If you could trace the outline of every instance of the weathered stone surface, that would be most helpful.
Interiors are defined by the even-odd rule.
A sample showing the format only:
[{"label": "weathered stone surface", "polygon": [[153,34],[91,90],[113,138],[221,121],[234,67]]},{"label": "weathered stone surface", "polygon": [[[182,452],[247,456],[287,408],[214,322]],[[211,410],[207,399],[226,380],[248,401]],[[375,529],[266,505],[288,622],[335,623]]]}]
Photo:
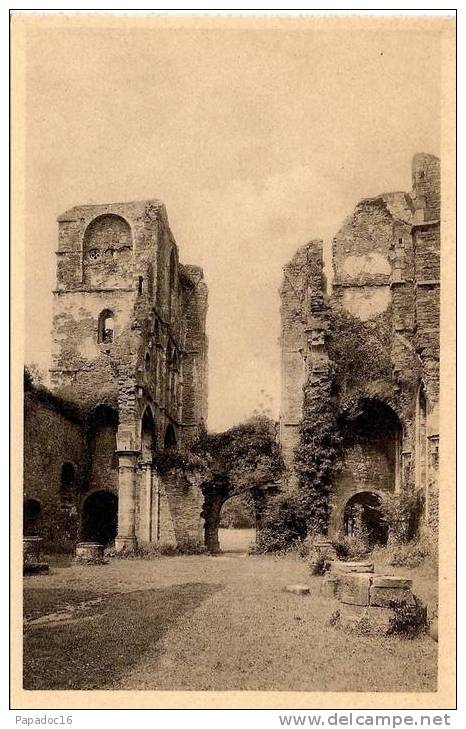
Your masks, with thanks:
[{"label": "weathered stone surface", "polygon": [[[107,492],[118,498],[118,547],[133,548],[138,544],[202,539],[202,493],[186,483],[173,485],[157,474],[157,460],[152,457],[157,450],[184,452],[197,436],[207,417],[207,339],[206,335],[207,289],[200,267],[181,264],[164,205],[158,199],[136,202],[77,206],[58,216],[57,284],[54,296],[51,381],[54,389],[53,395],[42,388],[28,387],[25,399],[25,500],[38,505],[40,513],[31,527],[41,535],[52,535],[50,547],[59,546],[70,551],[78,538],[98,540],[86,511],[87,498]],[[107,543],[112,543],[114,515],[108,514],[110,525],[103,537]],[[63,479],[63,466],[74,478]],[[134,456],[128,464],[129,451]]]},{"label": "weathered stone surface", "polygon": [[342,573],[339,583],[339,598],[342,603],[364,606],[369,605],[369,595],[372,576],[370,573]]},{"label": "weathered stone surface", "polygon": [[375,574],[372,580],[372,586],[380,588],[396,588],[411,589],[412,585],[412,579],[400,576],[385,575],[381,575]]},{"label": "weathered stone surface", "polygon": [[374,571],[374,566],[372,562],[366,561],[354,562],[333,561],[329,563],[332,571],[343,573],[368,573]]},{"label": "weathered stone surface", "polygon": [[328,574],[324,576],[321,585],[321,591],[323,595],[327,597],[334,598],[338,597],[339,589],[339,579],[337,575],[333,574]]},{"label": "weathered stone surface", "polygon": [[310,590],[309,586],[302,584],[294,584],[292,585],[288,585],[285,587],[285,591],[288,592],[299,595],[305,595],[309,594]]},{"label": "weathered stone surface", "polygon": [[75,562],[78,564],[102,564],[104,561],[104,546],[101,544],[90,542],[81,542],[76,545],[76,549]]},{"label": "weathered stone surface", "polygon": [[400,602],[404,601],[409,602],[413,602],[413,596],[410,588],[396,587],[378,587],[372,585],[370,589],[370,605],[373,606],[382,607],[386,608],[391,606],[392,602]]},{"label": "weathered stone surface", "polygon": [[[427,524],[434,533],[438,527],[438,468],[439,436],[437,415],[439,391],[440,235],[440,161],[432,155],[416,154],[412,163],[412,189],[409,193],[393,192],[360,201],[335,235],[332,245],[333,282],[331,296],[325,300],[326,289],[320,261],[321,242],[314,241],[299,250],[285,268],[281,292],[282,398],[280,420],[280,435],[287,471],[286,486],[296,487],[293,463],[303,412],[303,387],[305,379],[316,398],[329,391],[329,357],[337,357],[331,364],[342,383],[333,391],[343,411],[352,406],[361,413],[363,402],[352,402],[352,392],[359,389],[393,416],[393,424],[381,417],[376,427],[358,429],[358,415],[344,433],[345,439],[335,479],[328,532],[330,536],[356,533],[344,515],[349,500],[359,494],[368,493],[380,498],[384,493],[414,486],[425,496]],[[383,371],[375,371],[352,387],[354,368],[339,359],[331,328],[327,331],[321,322],[326,308],[330,319],[348,316],[352,323],[362,324],[361,335],[370,357],[375,339],[385,360]],[[319,369],[326,357],[327,374],[322,376]],[[371,369],[359,362],[364,373]]]},{"label": "weathered stone surface", "polygon": [[341,602],[338,609],[338,616],[334,618],[333,625],[347,632],[360,635],[377,636],[387,635],[393,611],[381,608],[341,604]]}]

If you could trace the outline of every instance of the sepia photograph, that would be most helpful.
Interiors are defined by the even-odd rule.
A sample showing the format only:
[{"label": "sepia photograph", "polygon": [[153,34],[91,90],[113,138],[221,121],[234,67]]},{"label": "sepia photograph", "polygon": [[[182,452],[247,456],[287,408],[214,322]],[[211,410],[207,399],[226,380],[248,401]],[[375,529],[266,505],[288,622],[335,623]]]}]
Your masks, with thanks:
[{"label": "sepia photograph", "polygon": [[12,100],[14,351],[18,380],[13,397],[12,583],[13,693],[17,706],[160,707],[299,705],[299,696],[317,706],[453,707],[455,691],[455,393],[455,17],[410,16],[264,16],[87,14],[12,12]]}]

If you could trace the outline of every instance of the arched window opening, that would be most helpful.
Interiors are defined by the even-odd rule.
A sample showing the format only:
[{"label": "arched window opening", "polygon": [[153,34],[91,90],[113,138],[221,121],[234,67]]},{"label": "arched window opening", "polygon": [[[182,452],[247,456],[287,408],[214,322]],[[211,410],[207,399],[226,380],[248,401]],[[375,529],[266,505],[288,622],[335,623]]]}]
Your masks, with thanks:
[{"label": "arched window opening", "polygon": [[41,513],[41,503],[36,499],[31,498],[29,499],[25,499],[23,505],[23,532],[24,536],[38,536],[39,521]]},{"label": "arched window opening", "polygon": [[144,280],[142,276],[139,276],[138,279],[138,295],[140,296],[143,294],[144,290]]},{"label": "arched window opening", "polygon": [[65,462],[62,467],[61,471],[60,490],[60,497],[62,504],[66,506],[74,504],[75,498],[76,474],[75,469],[72,463]]},{"label": "arched window opening", "polygon": [[141,455],[144,462],[152,461],[154,452],[156,447],[156,432],[154,420],[152,413],[149,407],[147,407],[142,417],[141,430]]},{"label": "arched window opening", "polygon": [[144,362],[144,368],[146,372],[149,372],[151,367],[151,359],[150,354],[148,351],[145,355]]},{"label": "arched window opening", "polygon": [[118,215],[107,214],[98,217],[91,221],[84,234],[83,241],[83,281],[85,285],[93,287],[101,287],[103,281],[110,287],[130,284],[132,273],[126,264],[132,250],[132,238],[131,229],[127,221]]},{"label": "arched window opening", "polygon": [[166,429],[165,433],[164,442],[164,448],[170,450],[175,449],[177,444],[176,441],[176,435],[173,427],[170,423]]},{"label": "arched window opening", "polygon": [[98,343],[108,344],[113,343],[114,339],[114,316],[112,311],[107,309],[102,311],[99,317],[98,328]]}]

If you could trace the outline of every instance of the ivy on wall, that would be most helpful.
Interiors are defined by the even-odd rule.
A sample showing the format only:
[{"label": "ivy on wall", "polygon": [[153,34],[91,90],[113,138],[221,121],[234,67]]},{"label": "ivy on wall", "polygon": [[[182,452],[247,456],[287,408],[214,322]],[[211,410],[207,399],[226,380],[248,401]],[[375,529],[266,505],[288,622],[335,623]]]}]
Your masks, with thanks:
[{"label": "ivy on wall", "polygon": [[342,440],[338,425],[338,412],[335,400],[330,393],[331,389],[332,374],[331,369],[322,377],[318,387],[308,380],[304,387],[304,403],[303,410],[304,416],[300,426],[299,442],[295,452],[294,466],[299,485],[298,494],[298,503],[306,522],[308,534],[323,534],[327,531],[330,513],[330,507],[334,476],[338,457],[341,451]]},{"label": "ivy on wall", "polygon": [[311,371],[304,386],[303,415],[299,433],[299,442],[295,452],[294,467],[298,480],[298,504],[306,521],[308,534],[325,534],[328,528],[334,482],[344,444],[344,432],[341,427],[342,405],[354,401],[372,389],[384,389],[391,395],[392,372],[390,356],[391,342],[391,319],[389,311],[364,322],[342,309],[327,310],[326,316],[329,334],[327,345],[330,363],[317,372]]},{"label": "ivy on wall", "polygon": [[339,308],[328,310],[327,317],[329,336],[327,344],[327,351],[333,367],[333,380],[332,387],[334,392],[341,400],[353,392],[364,391],[368,383],[388,382],[392,379],[391,348],[392,335],[390,310],[364,322],[345,310]]}]

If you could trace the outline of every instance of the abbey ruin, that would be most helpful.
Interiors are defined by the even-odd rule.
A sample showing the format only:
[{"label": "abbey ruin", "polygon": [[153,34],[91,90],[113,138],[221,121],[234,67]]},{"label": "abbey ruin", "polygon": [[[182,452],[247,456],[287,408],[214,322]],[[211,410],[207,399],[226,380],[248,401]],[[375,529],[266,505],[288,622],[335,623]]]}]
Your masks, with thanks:
[{"label": "abbey ruin", "polygon": [[402,491],[423,494],[425,524],[435,532],[438,525],[438,463],[440,229],[440,161],[431,155],[417,154],[412,163],[412,191],[383,194],[360,202],[332,240],[332,288],[328,292],[323,269],[323,242],[317,239],[300,248],[285,268],[281,294],[282,392],[280,422],[280,438],[287,469],[287,488],[297,486],[294,465],[304,413],[305,392],[310,402],[329,396],[336,402],[335,428],[343,439],[332,490],[329,534],[352,533],[357,511],[377,541],[383,541],[383,525],[377,522],[377,508],[384,493]]},{"label": "abbey ruin", "polygon": [[[188,539],[203,543],[206,518],[204,496],[200,487],[159,467],[169,453],[186,454],[204,429],[207,415],[207,288],[200,267],[181,265],[163,203],[152,201],[75,207],[60,215],[52,337],[51,390],[26,382],[24,446],[24,534],[41,534],[47,544],[72,550],[79,539],[133,551],[137,545],[176,544]],[[360,201],[332,240],[332,278],[328,288],[324,274],[323,242],[317,239],[300,248],[285,268],[281,294],[282,391],[280,421],[280,442],[286,471],[280,489],[284,492],[298,487],[295,463],[302,421],[308,416],[305,403],[330,398],[337,406],[334,425],[342,444],[332,487],[328,529],[330,536],[353,533],[360,518],[377,542],[387,539],[377,515],[383,493],[422,493],[424,521],[434,533],[438,524],[438,458],[440,225],[440,163],[436,157],[420,153],[413,159],[411,193],[389,193]]]},{"label": "abbey ruin", "polygon": [[51,375],[52,392],[29,385],[25,393],[24,470],[24,533],[41,533],[47,543],[72,548],[78,538],[132,550],[137,544],[172,543],[188,538],[202,540],[202,492],[186,483],[175,483],[158,475],[156,452],[184,452],[197,436],[207,417],[207,339],[206,335],[207,289],[201,268],[181,265],[163,204],[156,200],[140,202],[76,207],[60,215],[52,337],[53,345]]}]

